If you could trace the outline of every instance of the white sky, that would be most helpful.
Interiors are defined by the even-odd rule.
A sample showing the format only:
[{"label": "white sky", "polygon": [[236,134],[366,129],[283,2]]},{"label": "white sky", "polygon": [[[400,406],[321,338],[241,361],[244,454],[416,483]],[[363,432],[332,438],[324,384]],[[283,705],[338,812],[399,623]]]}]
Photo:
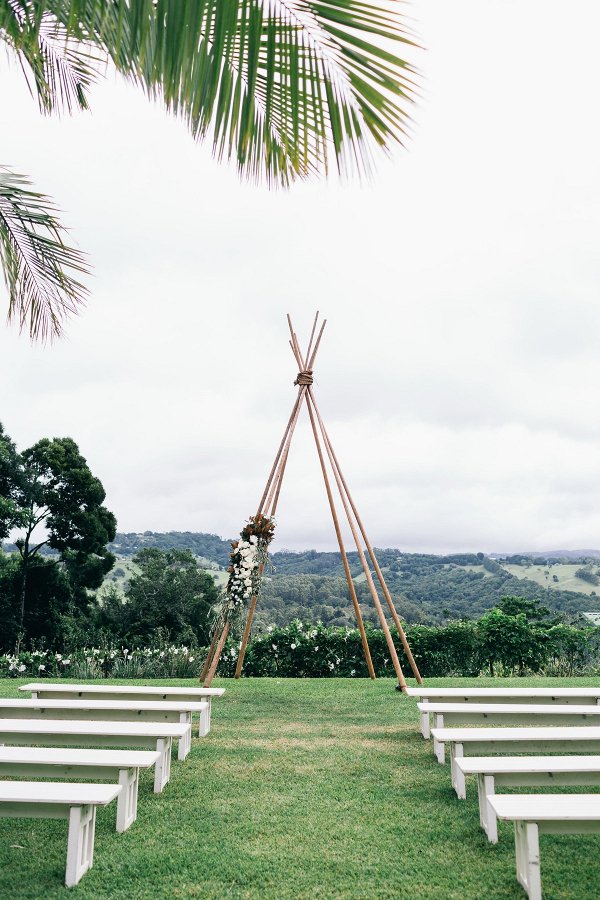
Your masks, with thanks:
[{"label": "white sky", "polygon": [[[416,58],[425,78],[409,151],[396,153],[370,186],[312,183],[281,192],[240,184],[234,170],[213,161],[208,148],[195,145],[182,126],[113,77],[92,90],[92,115],[42,120],[17,69],[0,60],[3,164],[11,166],[57,200],[76,243],[90,254],[95,270],[89,307],[69,328],[69,339],[50,348],[33,347],[14,329],[0,328],[1,420],[21,450],[42,437],[72,436],[102,481],[121,530],[195,530],[235,536],[256,506],[294,398],[295,365],[287,343],[286,312],[306,341],[316,308],[329,319],[316,368],[318,398],[334,445],[374,545],[435,552],[596,547],[600,542],[600,422],[597,397],[600,372],[600,128],[598,123],[600,6],[592,0],[574,0],[567,8],[554,0],[420,0],[409,7],[426,50]],[[278,513],[277,547],[335,549],[335,539],[306,413],[296,433]]]}]

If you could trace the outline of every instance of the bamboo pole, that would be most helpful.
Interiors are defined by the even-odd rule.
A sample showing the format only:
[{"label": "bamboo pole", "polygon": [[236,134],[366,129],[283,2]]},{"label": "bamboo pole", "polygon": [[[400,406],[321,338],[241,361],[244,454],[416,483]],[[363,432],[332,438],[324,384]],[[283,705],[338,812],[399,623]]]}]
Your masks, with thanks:
[{"label": "bamboo pole", "polygon": [[279,462],[280,458],[291,424],[296,412],[300,399],[300,389],[287,425],[274,462],[262,497],[258,508],[257,515],[261,514],[270,486]]},{"label": "bamboo pole", "polygon": [[388,588],[365,530],[364,526],[353,501],[338,461],[319,414],[311,391],[311,398],[324,433],[324,438],[331,449],[331,453],[349,502],[355,517],[384,593],[406,654],[418,684],[424,684],[411,651]]},{"label": "bamboo pole", "polygon": [[271,485],[271,488],[265,506],[265,510],[269,513],[273,499],[274,494],[279,484],[280,487],[282,475],[285,468],[291,442],[299,416],[304,398],[305,398],[307,386],[301,384],[295,415],[291,422],[286,441],[280,460],[276,475]]},{"label": "bamboo pole", "polygon": [[[306,386],[302,386],[299,396],[300,401],[297,406],[296,413],[290,427],[286,443],[272,487],[271,491],[267,500],[266,507],[267,514],[274,515],[278,500],[290,446],[291,441],[299,415],[301,406],[301,401],[306,393]],[[253,595],[249,609],[236,668],[235,679],[240,677],[248,641],[257,600],[257,596]],[[258,573],[262,577],[264,566],[262,562]],[[275,498],[273,500],[273,492],[276,490]]]},{"label": "bamboo pole", "polygon": [[315,317],[306,354],[306,361],[310,360],[310,352],[315,331],[319,315],[319,311],[317,311]]},{"label": "bamboo pole", "polygon": [[204,687],[209,687],[215,674],[222,652],[227,635],[230,627],[230,623],[226,622],[218,645],[207,677],[205,682]]},{"label": "bamboo pole", "polygon": [[203,683],[207,675],[213,656],[218,637],[221,628],[222,620],[222,615],[217,622],[214,631],[211,643],[205,663],[200,677],[199,682]]},{"label": "bamboo pole", "polygon": [[311,408],[311,400],[317,417],[323,438],[340,496],[365,574],[374,603],[385,635],[393,666],[402,688],[405,689],[406,683],[391,634],[374,584],[350,510],[348,506],[338,474],[333,464],[331,451],[318,410],[314,404],[314,398],[309,388],[307,403],[310,414]]},{"label": "bamboo pole", "polygon": [[360,632],[370,677],[375,680],[375,673],[371,658],[368,642],[356,594],[354,583],[352,579],[342,538],[334,502],[329,482],[315,422],[311,406],[307,399],[307,406],[319,457],[332,516],[348,584],[357,621]]},{"label": "bamboo pole", "polygon": [[[258,597],[257,594],[253,595],[249,609],[244,632],[242,640],[234,677],[238,680],[241,676],[241,673],[246,650],[251,628],[254,613]],[[262,577],[264,569],[264,563],[261,563],[259,569],[259,577]]]}]

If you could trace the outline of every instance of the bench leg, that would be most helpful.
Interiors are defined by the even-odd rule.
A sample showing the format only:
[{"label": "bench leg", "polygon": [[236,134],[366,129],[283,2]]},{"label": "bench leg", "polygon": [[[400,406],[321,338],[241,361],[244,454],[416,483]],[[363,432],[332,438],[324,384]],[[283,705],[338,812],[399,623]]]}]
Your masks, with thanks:
[{"label": "bench leg", "polygon": [[139,768],[124,769],[120,770],[119,775],[119,782],[122,786],[122,790],[118,797],[117,816],[116,829],[118,833],[122,833],[136,820],[137,814],[137,804],[139,781]]},{"label": "bench leg", "polygon": [[[180,739],[178,743],[178,760],[183,761],[187,756],[191,748],[191,726],[190,729],[186,736]],[[180,724],[188,724],[192,725],[192,713],[185,712],[180,714]]]},{"label": "bench leg", "polygon": [[156,748],[161,754],[155,765],[155,770],[154,793],[160,793],[168,782],[170,778],[172,738],[165,738],[163,739],[157,739],[157,743]]},{"label": "bench leg", "polygon": [[[434,737],[433,745],[433,749],[439,763],[443,764],[445,761],[445,757],[444,742],[438,742]],[[442,714],[434,714],[434,726],[437,728],[443,728],[444,721]]]},{"label": "bench leg", "polygon": [[70,808],[66,872],[66,886],[71,887],[77,883],[93,864],[94,836],[95,832],[96,808],[93,804],[86,806],[78,806]]},{"label": "bench leg", "polygon": [[497,843],[498,839],[497,826],[497,818],[495,812],[489,803],[487,797],[495,793],[495,780],[493,775],[485,775],[479,772],[478,777],[478,790],[480,817],[480,822],[490,842]]},{"label": "bench leg", "polygon": [[459,743],[451,742],[450,747],[451,778],[453,786],[459,799],[465,799],[466,795],[465,778],[464,774],[459,770],[455,763],[456,758],[463,756],[463,745]]},{"label": "bench leg", "polygon": [[542,900],[541,885],[538,827],[536,823],[515,821],[515,842],[517,879],[529,896],[529,900]]},{"label": "bench leg", "polygon": [[205,698],[208,704],[208,707],[200,713],[200,719],[198,735],[200,737],[204,737],[209,733],[210,729],[211,702],[211,698]]}]

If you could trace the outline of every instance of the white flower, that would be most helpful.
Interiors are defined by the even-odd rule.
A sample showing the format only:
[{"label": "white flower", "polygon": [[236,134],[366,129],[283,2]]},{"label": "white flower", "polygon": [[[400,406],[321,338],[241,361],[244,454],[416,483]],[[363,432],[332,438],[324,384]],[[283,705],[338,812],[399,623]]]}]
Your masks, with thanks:
[{"label": "white flower", "polygon": [[277,650],[277,646],[274,644],[272,644],[272,648],[273,650]]},{"label": "white flower", "polygon": [[356,670],[354,669],[351,670],[351,675],[355,675],[356,674]]},{"label": "white flower", "polygon": [[62,655],[57,653],[56,656],[56,660],[59,661],[62,659]]},{"label": "white flower", "polygon": [[274,631],[273,630],[273,625],[272,627],[271,625],[267,627],[267,631],[270,632]]},{"label": "white flower", "polygon": [[297,644],[293,643],[290,645],[292,650],[296,649],[296,645]]},{"label": "white flower", "polygon": [[194,661],[194,657],[190,657],[189,660],[190,663]]},{"label": "white flower", "polygon": [[256,535],[252,535],[249,539],[252,544],[257,544],[258,540],[257,536]]},{"label": "white flower", "polygon": [[231,656],[234,658],[238,655],[237,654],[236,650],[232,648],[230,651]]},{"label": "white flower", "polygon": [[244,584],[249,587],[252,585],[252,581],[249,577],[244,580]]},{"label": "white flower", "polygon": [[[18,667],[18,671],[21,672],[25,671],[26,670],[26,666],[22,664]],[[13,667],[14,666],[9,667],[12,669]]]},{"label": "white flower", "polygon": [[334,669],[334,664],[331,662],[329,662],[328,665],[331,671],[332,670]]},{"label": "white flower", "polygon": [[41,664],[43,665],[39,665],[38,668],[39,671],[45,670],[45,665]]},{"label": "white flower", "polygon": [[67,660],[63,660],[63,664],[65,665],[69,665],[71,661],[70,659],[65,659]]}]

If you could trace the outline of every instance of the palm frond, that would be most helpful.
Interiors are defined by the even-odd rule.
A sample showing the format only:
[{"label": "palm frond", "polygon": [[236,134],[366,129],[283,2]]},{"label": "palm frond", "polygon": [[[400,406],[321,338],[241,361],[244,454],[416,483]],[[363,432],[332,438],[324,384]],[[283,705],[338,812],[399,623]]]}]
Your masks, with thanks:
[{"label": "palm frond", "polygon": [[417,73],[413,66],[392,51],[394,46],[416,47],[394,0],[383,7],[358,0],[86,0],[30,0],[45,14],[51,11],[70,33],[103,48],[123,74],[142,85],[150,96],[161,98],[169,109],[186,120],[196,138],[210,137],[217,157],[235,158],[241,173],[256,180],[263,172],[270,181],[285,183],[328,170],[332,155],[340,172],[369,171],[375,150],[389,151],[395,145],[405,143],[409,120],[409,108],[415,97]]},{"label": "palm frond", "polygon": [[18,320],[21,330],[28,328],[31,339],[52,339],[61,335],[65,319],[76,312],[86,299],[87,289],[70,275],[68,271],[89,273],[84,254],[67,245],[63,239],[65,230],[55,217],[56,208],[48,196],[30,190],[31,182],[5,167],[0,167],[0,258],[9,295],[8,321]]},{"label": "palm frond", "polygon": [[47,113],[64,111],[71,113],[74,107],[84,111],[89,108],[87,94],[90,86],[97,78],[100,67],[106,60],[106,53],[101,58],[73,38],[65,27],[55,16],[38,5],[27,0],[0,0],[0,36],[15,52],[32,96],[37,96],[40,112]]}]

